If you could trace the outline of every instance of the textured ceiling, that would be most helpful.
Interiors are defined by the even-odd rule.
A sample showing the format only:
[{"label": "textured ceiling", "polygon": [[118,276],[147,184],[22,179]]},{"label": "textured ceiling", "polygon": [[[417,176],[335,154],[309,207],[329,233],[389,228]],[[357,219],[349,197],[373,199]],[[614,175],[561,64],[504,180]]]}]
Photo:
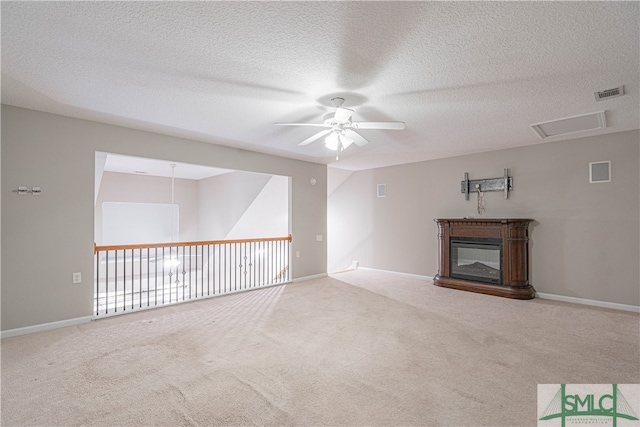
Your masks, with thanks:
[{"label": "textured ceiling", "polygon": [[[2,103],[326,164],[344,169],[357,170],[639,128],[639,2],[12,2],[2,1]],[[297,144],[320,129],[311,127],[277,127],[274,122],[322,122],[323,114],[332,110],[330,99],[338,94],[346,99],[344,106],[355,110],[353,121],[405,121],[405,131],[363,130],[359,132],[372,142],[364,147],[350,146],[337,161],[320,140],[303,148]],[[605,110],[608,128],[542,140],[531,128],[531,124]],[[625,85],[625,96],[595,103],[593,92],[621,86]]]}]

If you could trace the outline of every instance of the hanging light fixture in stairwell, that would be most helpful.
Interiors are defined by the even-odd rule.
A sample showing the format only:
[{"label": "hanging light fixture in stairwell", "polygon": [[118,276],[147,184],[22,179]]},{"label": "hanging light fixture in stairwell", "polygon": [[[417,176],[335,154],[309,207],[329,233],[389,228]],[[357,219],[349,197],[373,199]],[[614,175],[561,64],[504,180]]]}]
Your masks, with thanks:
[{"label": "hanging light fixture in stairwell", "polygon": [[[176,225],[176,221],[175,196],[175,170],[176,164],[172,163],[170,165],[172,169],[171,184],[171,243],[174,243],[176,239],[175,233]],[[171,268],[176,267],[182,263],[179,260],[177,254],[177,250],[175,254],[173,248],[171,248],[169,257],[165,261],[166,265]]]}]

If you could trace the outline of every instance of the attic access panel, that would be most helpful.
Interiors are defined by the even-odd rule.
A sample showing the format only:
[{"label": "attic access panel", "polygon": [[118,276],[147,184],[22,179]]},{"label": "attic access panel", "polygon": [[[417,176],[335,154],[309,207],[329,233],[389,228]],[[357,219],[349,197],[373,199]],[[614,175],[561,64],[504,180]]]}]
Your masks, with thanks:
[{"label": "attic access panel", "polygon": [[591,130],[607,128],[606,122],[605,111],[597,112],[555,120],[530,125],[536,133],[543,139],[556,136]]}]

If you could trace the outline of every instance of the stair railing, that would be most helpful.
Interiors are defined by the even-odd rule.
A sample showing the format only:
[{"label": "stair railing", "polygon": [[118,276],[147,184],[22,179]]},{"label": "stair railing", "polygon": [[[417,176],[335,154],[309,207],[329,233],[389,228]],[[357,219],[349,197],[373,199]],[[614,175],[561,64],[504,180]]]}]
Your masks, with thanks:
[{"label": "stair railing", "polygon": [[283,237],[129,245],[94,246],[95,265],[94,312],[96,317],[118,314],[170,304],[286,283],[290,281],[289,274],[290,246],[292,236]]}]

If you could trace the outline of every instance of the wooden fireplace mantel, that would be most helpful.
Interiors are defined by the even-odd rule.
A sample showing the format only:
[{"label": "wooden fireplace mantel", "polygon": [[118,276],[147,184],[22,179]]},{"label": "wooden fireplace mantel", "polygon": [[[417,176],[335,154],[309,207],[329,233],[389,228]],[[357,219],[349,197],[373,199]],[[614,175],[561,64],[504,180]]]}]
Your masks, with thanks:
[{"label": "wooden fireplace mantel", "polygon": [[[439,286],[517,299],[531,299],[535,297],[535,290],[529,283],[528,225],[534,220],[518,218],[486,219],[476,218],[472,219],[462,218],[460,219],[434,219],[438,226],[439,252],[438,274],[434,278],[434,284]],[[502,243],[502,283],[498,285],[478,282],[451,277],[450,252],[450,241],[452,237],[483,239],[499,239]]]}]

